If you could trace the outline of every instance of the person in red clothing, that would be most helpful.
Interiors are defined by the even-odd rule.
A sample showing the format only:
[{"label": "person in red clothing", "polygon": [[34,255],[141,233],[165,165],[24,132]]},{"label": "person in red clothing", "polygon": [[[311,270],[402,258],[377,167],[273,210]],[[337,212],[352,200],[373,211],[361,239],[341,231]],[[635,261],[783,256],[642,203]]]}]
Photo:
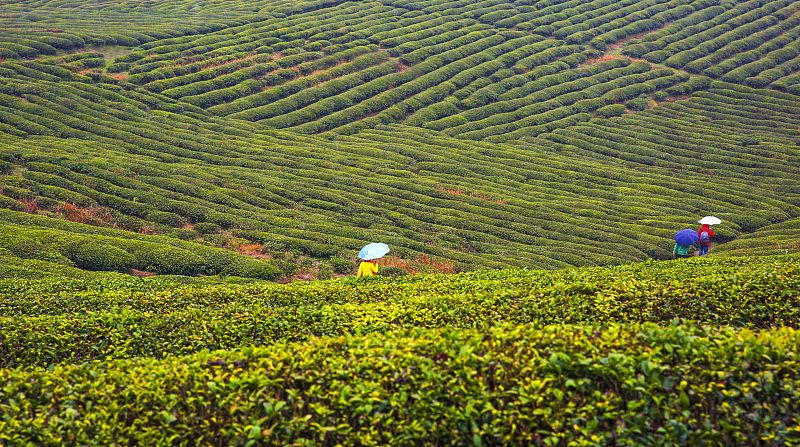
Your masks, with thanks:
[{"label": "person in red clothing", "polygon": [[714,236],[713,229],[707,224],[703,224],[698,231],[698,256],[702,256],[708,254],[709,249],[711,245],[711,240]]}]

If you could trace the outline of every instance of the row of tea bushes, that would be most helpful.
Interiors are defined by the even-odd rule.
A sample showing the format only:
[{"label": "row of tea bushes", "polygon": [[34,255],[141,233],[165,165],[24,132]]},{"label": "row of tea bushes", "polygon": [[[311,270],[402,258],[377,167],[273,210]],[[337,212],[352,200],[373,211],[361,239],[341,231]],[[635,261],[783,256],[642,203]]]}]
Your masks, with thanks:
[{"label": "row of tea bushes", "polygon": [[757,332],[716,327],[611,324],[606,326],[550,326],[542,328],[500,325],[484,330],[414,330],[313,339],[306,343],[199,353],[187,356],[59,366],[46,370],[0,369],[0,443],[15,445],[111,444],[158,445],[180,442],[193,445],[544,445],[785,445],[797,437],[800,332],[787,328]]},{"label": "row of tea bushes", "polygon": [[66,222],[44,217],[31,216],[3,209],[0,224],[0,247],[20,258],[47,261],[88,270],[129,272],[132,268],[157,274],[194,275],[209,275],[222,274],[263,279],[275,279],[283,274],[277,263],[249,258],[235,252],[165,237],[140,235],[118,230],[104,229],[82,224]]},{"label": "row of tea bushes", "polygon": [[2,367],[45,366],[53,363],[190,353],[206,349],[233,349],[249,345],[266,345],[278,340],[302,340],[310,337],[348,333],[370,333],[405,327],[439,327],[488,328],[502,321],[526,325],[653,322],[666,323],[678,319],[708,324],[764,328],[800,325],[797,291],[800,287],[800,264],[797,257],[716,259],[645,264],[611,268],[565,270],[551,274],[533,271],[499,271],[456,276],[426,276],[402,280],[351,280],[288,286],[191,286],[169,290],[134,291],[127,287],[118,290],[32,294],[11,288],[0,303],[2,334],[0,341]]},{"label": "row of tea bushes", "polygon": [[727,256],[762,255],[772,255],[794,253],[800,251],[800,219],[794,218],[784,222],[763,227],[752,233],[743,235],[735,240],[717,247],[714,254],[723,254]]},{"label": "row of tea bushes", "polygon": [[5,6],[0,22],[0,58],[26,58],[53,54],[89,46],[109,46],[113,45],[133,47],[166,39],[183,39],[197,35],[203,35],[262,21],[267,17],[276,19],[304,13],[335,5],[339,2],[328,0],[291,1],[285,0],[232,1],[222,3],[202,4],[158,0],[151,2],[145,7],[135,3],[112,3],[102,2],[78,6],[74,5],[66,6],[58,0],[33,1],[23,0]]},{"label": "row of tea bushes", "polygon": [[[118,60],[130,74],[127,80],[208,109],[213,113],[262,123],[273,128],[289,128],[306,133],[334,132],[351,134],[381,124],[405,121],[408,125],[441,128],[451,121],[470,128],[453,130],[453,134],[478,139],[490,137],[499,141],[545,132],[587,119],[589,113],[685,82],[687,77],[664,70],[644,76],[610,80],[605,90],[587,89],[594,80],[583,80],[557,92],[543,105],[542,95],[522,93],[522,89],[515,89],[513,101],[503,101],[486,91],[501,90],[500,83],[510,77],[531,79],[524,88],[535,93],[540,67],[560,62],[563,79],[571,76],[569,69],[600,53],[581,45],[590,39],[601,47],[619,38],[693,11],[681,1],[629,0],[621,7],[613,2],[601,1],[598,10],[574,9],[575,17],[564,18],[565,12],[557,13],[553,23],[568,31],[555,31],[556,40],[485,22],[477,17],[488,13],[481,4],[454,6],[445,1],[421,14],[417,6],[389,2],[389,6],[376,2],[345,4],[309,13],[245,24],[205,35],[166,39],[147,43],[133,53]],[[393,58],[379,65],[356,65],[347,52],[370,45],[384,50]],[[475,110],[469,101],[461,101],[482,88],[482,109]],[[485,122],[468,118],[475,114],[499,115]],[[319,64],[319,68],[305,73],[302,65]],[[342,29],[339,33],[329,30],[334,23]],[[536,105],[535,111],[518,104]]]},{"label": "row of tea bushes", "polygon": [[789,90],[798,83],[790,78],[799,70],[800,47],[797,43],[797,37],[800,32],[800,18],[796,13],[796,4],[790,0],[749,1],[732,4],[730,8],[714,4],[658,30],[626,43],[622,53],[635,57],[642,57],[653,62],[657,62],[733,82],[745,83],[755,87],[771,86]]},{"label": "row of tea bushes", "polygon": [[[451,262],[454,271],[483,267],[597,265],[669,257],[669,240],[676,230],[697,220],[696,215],[717,214],[727,222],[720,234],[720,242],[799,214],[792,196],[798,174],[793,152],[798,109],[794,95],[740,87],[699,77],[667,87],[683,75],[667,75],[642,63],[597,60],[580,67],[587,54],[576,53],[517,77],[498,69],[499,101],[475,106],[489,115],[462,115],[468,122],[449,127],[464,131],[452,138],[430,130],[404,126],[370,128],[351,136],[327,134],[327,138],[270,130],[246,121],[212,117],[199,108],[127,83],[88,78],[61,67],[54,61],[5,61],[0,68],[11,71],[9,83],[0,83],[0,171],[0,202],[4,208],[62,216],[64,208],[99,212],[93,223],[223,246],[234,238],[260,244],[259,254],[348,258],[368,240],[384,240],[403,258]],[[482,91],[479,74],[462,69],[457,54],[449,53],[456,60],[404,86],[377,93],[382,100],[408,96],[392,110],[418,110],[437,118],[459,108],[426,109],[443,96]],[[324,113],[357,100],[369,83],[350,89],[355,96],[334,95],[302,108],[320,97],[302,92],[311,84],[289,82],[274,90],[276,102],[299,111],[316,107],[317,123],[336,121],[342,112]],[[607,119],[592,119],[591,113],[618,115],[622,107],[601,108],[641,93],[643,88],[657,98],[694,92],[686,101],[666,101],[654,109]],[[472,42],[518,49],[499,57],[509,63],[538,45],[537,39],[491,35]],[[319,74],[352,68],[351,63],[397,71],[386,51],[374,51]],[[520,138],[512,146],[457,139],[490,128],[490,139]],[[649,108],[652,98],[639,96],[625,102],[636,108]],[[492,60],[474,67],[489,72],[497,67]],[[681,169],[689,162],[703,167],[702,173]],[[271,119],[296,118],[273,109]],[[341,87],[347,74],[327,81]],[[415,73],[425,61],[398,74]],[[543,101],[527,104],[529,96]]]}]

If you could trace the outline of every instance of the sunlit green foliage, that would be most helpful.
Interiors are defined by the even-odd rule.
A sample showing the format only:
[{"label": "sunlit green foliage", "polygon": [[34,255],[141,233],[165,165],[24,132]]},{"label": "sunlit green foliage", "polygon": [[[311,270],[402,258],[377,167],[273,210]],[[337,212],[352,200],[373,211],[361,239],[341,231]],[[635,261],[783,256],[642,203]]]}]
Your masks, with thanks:
[{"label": "sunlit green foliage", "polygon": [[778,325],[800,326],[797,292],[800,288],[800,265],[796,257],[749,259],[699,259],[688,262],[649,263],[615,267],[555,271],[497,271],[454,276],[430,276],[405,279],[364,281],[356,279],[317,284],[233,286],[191,286],[160,291],[147,290],[137,291],[124,284],[121,288],[75,290],[72,281],[54,281],[48,290],[40,281],[31,282],[34,292],[0,280],[0,323],[3,327],[2,366],[45,366],[52,363],[189,353],[205,349],[230,349],[253,344],[267,344],[277,340],[302,340],[313,336],[375,332],[407,327],[441,327],[486,328],[501,321],[538,326],[561,323],[655,322],[664,324],[678,318],[707,324],[767,328]]}]

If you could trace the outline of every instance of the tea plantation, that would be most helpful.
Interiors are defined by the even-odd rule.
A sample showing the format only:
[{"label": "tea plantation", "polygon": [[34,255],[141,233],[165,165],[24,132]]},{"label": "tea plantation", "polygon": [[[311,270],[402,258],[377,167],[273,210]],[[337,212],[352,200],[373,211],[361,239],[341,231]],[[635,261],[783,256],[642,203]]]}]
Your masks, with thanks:
[{"label": "tea plantation", "polygon": [[[534,446],[788,446],[800,444],[800,77],[800,3],[794,0],[184,0],[118,1],[0,0],[0,445],[361,446],[527,445]],[[721,218],[709,257],[670,261],[673,235],[707,214]],[[377,278],[353,279],[357,249],[377,240],[392,248]]]},{"label": "tea plantation", "polygon": [[[417,271],[459,271],[510,266],[552,268],[669,258],[670,234],[709,213],[723,218],[719,243],[798,217],[798,132],[800,105],[792,79],[797,73],[798,5],[792,1],[650,0],[490,1],[238,2],[63,3],[48,1],[10,3],[0,16],[0,150],[0,207],[56,220],[38,219],[34,225],[68,233],[51,239],[47,230],[12,232],[2,246],[35,258],[24,246],[43,239],[63,264],[84,268],[169,274],[231,274],[259,277],[325,277],[367,241],[384,240]],[[168,238],[185,251],[165,253],[162,261],[143,258],[147,244],[75,237],[89,230],[67,225],[62,220]],[[214,266],[182,241],[240,251],[260,262],[245,268]],[[23,216],[6,212],[1,220],[8,225],[33,225]],[[128,233],[105,233],[140,241]]]}]

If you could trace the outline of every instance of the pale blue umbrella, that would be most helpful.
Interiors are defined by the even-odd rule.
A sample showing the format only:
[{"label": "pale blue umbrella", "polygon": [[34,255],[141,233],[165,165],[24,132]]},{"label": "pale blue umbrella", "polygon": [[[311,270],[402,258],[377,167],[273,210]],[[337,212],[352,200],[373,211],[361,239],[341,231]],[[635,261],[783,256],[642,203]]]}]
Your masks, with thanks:
[{"label": "pale blue umbrella", "polygon": [[360,250],[358,254],[358,258],[365,260],[372,260],[381,258],[391,251],[386,243],[372,243],[365,246]]}]

